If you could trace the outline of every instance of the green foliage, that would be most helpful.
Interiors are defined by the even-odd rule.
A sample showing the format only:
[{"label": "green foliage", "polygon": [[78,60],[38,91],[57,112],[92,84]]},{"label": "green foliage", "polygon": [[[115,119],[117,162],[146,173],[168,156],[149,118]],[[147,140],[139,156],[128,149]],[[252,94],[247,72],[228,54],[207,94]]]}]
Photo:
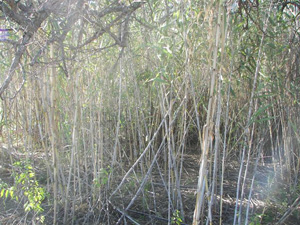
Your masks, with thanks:
[{"label": "green foliage", "polygon": [[4,197],[6,198],[11,197],[12,199],[14,198],[18,198],[18,197],[14,195],[15,189],[14,187],[8,187],[7,183],[3,182],[0,178],[0,198]]},{"label": "green foliage", "polygon": [[[4,182],[0,181],[0,197],[8,198],[9,197],[14,200],[19,201],[20,197],[25,197],[26,200],[24,204],[24,208],[25,212],[33,211],[38,214],[44,211],[41,205],[47,194],[44,188],[40,186],[38,182],[35,178],[35,174],[32,167],[29,163],[20,162],[16,162],[13,164],[16,170],[13,174],[15,185],[10,187]],[[44,215],[36,218],[38,220],[43,224],[44,219]]]},{"label": "green foliage", "polygon": [[16,167],[20,170],[20,172],[14,174],[15,184],[18,188],[19,186],[23,192],[23,195],[27,197],[27,201],[24,205],[24,207],[25,211],[29,211],[33,210],[35,212],[39,213],[43,211],[42,207],[41,206],[42,201],[45,199],[46,195],[44,188],[40,187],[38,182],[35,178],[35,174],[31,165],[27,163],[17,162],[13,164]]},{"label": "green foliage", "polygon": [[250,223],[248,224],[251,225],[260,225],[261,224],[261,220],[262,214],[257,214],[252,217],[254,218],[252,218]]},{"label": "green foliage", "polygon": [[183,221],[180,215],[180,211],[179,210],[175,210],[173,213],[171,224],[173,224],[180,225]]},{"label": "green foliage", "polygon": [[100,188],[107,183],[109,174],[111,171],[111,169],[110,168],[106,169],[105,168],[101,168],[99,174],[97,178],[94,178],[93,182],[95,187]]},{"label": "green foliage", "polygon": [[249,225],[254,225],[269,224],[273,222],[274,218],[276,218],[276,215],[271,211],[273,210],[268,210],[263,213],[257,214],[255,214],[251,219]]}]

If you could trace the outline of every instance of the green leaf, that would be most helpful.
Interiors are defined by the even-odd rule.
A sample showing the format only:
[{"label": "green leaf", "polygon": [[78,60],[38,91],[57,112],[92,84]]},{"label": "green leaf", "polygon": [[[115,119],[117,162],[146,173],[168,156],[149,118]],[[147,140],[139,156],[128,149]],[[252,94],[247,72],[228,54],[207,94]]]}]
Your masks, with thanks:
[{"label": "green leaf", "polygon": [[30,207],[31,209],[29,202],[27,202],[24,204],[24,208],[25,212],[26,212],[30,211]]},{"label": "green leaf", "polygon": [[232,87],[230,85],[230,92],[232,96],[236,97],[236,95]]},{"label": "green leaf", "polygon": [[9,192],[10,194],[10,196],[13,200],[14,198],[14,190],[11,188]]},{"label": "green leaf", "polygon": [[276,26],[276,24],[271,16],[270,18],[269,16],[269,20],[272,25],[272,26]]},{"label": "green leaf", "polygon": [[34,172],[30,172],[29,175],[30,179],[31,178],[35,176]]},{"label": "green leaf", "polygon": [[177,11],[173,13],[173,16],[178,19],[179,19],[180,14],[180,10],[177,10]]},{"label": "green leaf", "polygon": [[5,189],[2,189],[0,195],[1,199],[4,195]]},{"label": "green leaf", "polygon": [[30,170],[32,170],[32,166],[31,165],[27,165],[27,169]]},{"label": "green leaf", "polygon": [[154,81],[160,83],[168,83],[168,82],[162,79],[157,77],[158,78],[154,78]]},{"label": "green leaf", "polygon": [[265,114],[266,113],[266,109],[270,107],[271,106],[273,105],[269,104],[266,104],[268,105],[264,105],[258,108],[258,109],[252,116],[250,122],[250,124],[254,122],[261,122],[270,120],[274,118],[275,117],[264,117],[261,119],[255,119],[261,115]]},{"label": "green leaf", "polygon": [[7,198],[9,194],[9,190],[5,190],[5,198]]}]

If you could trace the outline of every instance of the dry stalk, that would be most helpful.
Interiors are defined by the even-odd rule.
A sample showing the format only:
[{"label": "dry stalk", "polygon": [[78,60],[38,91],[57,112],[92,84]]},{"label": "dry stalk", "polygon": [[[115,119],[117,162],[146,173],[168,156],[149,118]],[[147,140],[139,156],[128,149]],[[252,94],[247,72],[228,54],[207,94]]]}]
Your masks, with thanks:
[{"label": "dry stalk", "polygon": [[193,220],[193,225],[197,225],[200,223],[201,213],[204,201],[204,195],[205,189],[204,187],[207,179],[206,175],[207,171],[207,160],[209,152],[209,143],[213,138],[213,120],[216,103],[215,99],[216,97],[214,92],[216,80],[217,68],[217,61],[218,61],[217,57],[219,45],[220,36],[221,16],[221,4],[219,1],[218,7],[217,20],[217,24],[215,36],[215,43],[213,57],[213,65],[211,75],[211,79],[209,99],[208,107],[207,112],[206,123],[203,129],[203,133],[202,152],[200,162],[199,175],[198,180],[197,191],[196,202]]},{"label": "dry stalk", "polygon": [[[242,177],[241,178],[244,162],[244,158],[246,150],[246,146],[243,147],[242,156],[240,165],[239,174],[237,185],[236,196],[236,203],[235,207],[234,220],[233,224],[235,225],[237,217],[238,217],[238,224],[242,223],[241,222],[242,215],[242,206],[241,201],[242,201],[245,183],[246,176],[248,171],[248,166],[250,158],[250,154],[255,123],[253,123],[252,133],[250,129],[250,124],[252,116],[253,111],[253,107],[257,106],[255,99],[254,101],[254,96],[256,91],[258,78],[260,69],[262,50],[265,37],[265,34],[268,27],[268,22],[269,18],[273,5],[273,1],[271,1],[269,8],[269,10],[264,21],[264,25],[263,32],[259,48],[256,64],[256,68],[254,77],[253,82],[253,86],[250,99],[247,119],[245,128],[244,129],[246,136],[245,134],[244,140],[245,138],[245,143],[248,143],[249,147],[248,148],[248,155],[246,164],[246,168],[244,172],[244,180],[242,188],[241,199],[239,196],[240,190],[240,184]],[[240,202],[240,208],[238,214],[238,208]],[[252,134],[251,136],[250,131]]]}]

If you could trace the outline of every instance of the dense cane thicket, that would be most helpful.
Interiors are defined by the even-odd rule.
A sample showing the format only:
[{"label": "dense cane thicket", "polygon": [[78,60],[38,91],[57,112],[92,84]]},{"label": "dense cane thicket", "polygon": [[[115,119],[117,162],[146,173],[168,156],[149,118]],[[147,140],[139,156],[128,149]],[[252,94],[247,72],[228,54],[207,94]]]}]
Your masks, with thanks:
[{"label": "dense cane thicket", "polygon": [[1,206],[0,224],[239,224],[294,224],[299,219],[300,187],[299,183],[300,151],[299,91],[300,87],[299,64],[300,42],[299,1],[272,0],[268,1],[168,1],[41,0],[4,0],[0,2],[1,96],[0,117],[1,149],[0,186]]}]

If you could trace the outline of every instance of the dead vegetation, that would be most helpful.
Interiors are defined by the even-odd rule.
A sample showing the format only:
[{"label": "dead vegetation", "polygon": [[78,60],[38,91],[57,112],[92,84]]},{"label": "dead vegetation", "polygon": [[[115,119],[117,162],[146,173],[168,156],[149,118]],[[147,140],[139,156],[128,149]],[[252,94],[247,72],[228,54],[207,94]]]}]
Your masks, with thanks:
[{"label": "dead vegetation", "polygon": [[0,78],[0,151],[1,203],[0,224],[221,224],[296,224],[299,219],[300,123],[299,99],[300,87],[299,4],[285,1],[133,1],[35,0],[13,1],[3,0],[0,5],[0,32],[4,32],[0,39],[0,72],[5,75]]}]

